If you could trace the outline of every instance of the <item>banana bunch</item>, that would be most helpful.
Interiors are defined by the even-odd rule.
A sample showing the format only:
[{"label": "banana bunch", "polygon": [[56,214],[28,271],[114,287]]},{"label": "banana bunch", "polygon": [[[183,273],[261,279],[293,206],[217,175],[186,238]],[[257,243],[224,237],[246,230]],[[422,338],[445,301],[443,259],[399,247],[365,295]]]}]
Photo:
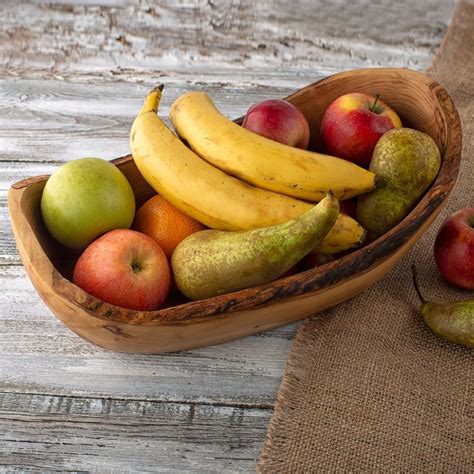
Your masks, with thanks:
[{"label": "banana bunch", "polygon": [[226,172],[258,187],[309,201],[320,201],[331,190],[339,200],[347,199],[367,192],[375,187],[375,174],[348,161],[334,157],[285,145],[252,132],[229,120],[218,111],[208,94],[201,92],[189,92],[184,94],[175,101],[170,110],[170,117],[177,134],[200,156],[210,163]]},{"label": "banana bunch", "polygon": [[[183,212],[213,229],[228,230],[244,230],[270,226],[288,221],[308,211],[314,205],[292,197],[296,192],[286,192],[289,184],[292,189],[297,182],[297,189],[307,189],[297,196],[308,199],[310,193],[313,200],[320,200],[330,188],[340,198],[362,193],[374,187],[374,179],[371,173],[349,164],[349,170],[345,169],[342,160],[281,145],[275,146],[273,141],[257,136],[234,124],[217,112],[210,115],[216,122],[213,130],[212,121],[201,120],[194,114],[183,113],[188,106],[183,99],[191,96],[187,93],[172,106],[172,118],[179,129],[179,134],[192,142],[191,146],[196,152],[187,147],[167,126],[158,116],[157,112],[162,90],[160,85],[149,93],[141,110],[133,123],[130,134],[130,144],[133,158],[137,167],[147,182],[160,194]],[[322,243],[315,251],[326,254],[333,254],[359,245],[365,237],[365,231],[353,218],[341,213],[333,227]],[[280,166],[286,151],[288,160],[278,177],[278,193],[269,182],[271,169]],[[205,111],[215,108],[206,94],[197,93],[198,102],[210,102]],[[248,156],[236,171],[236,154],[240,150],[242,155]],[[319,174],[311,185],[305,176],[313,173]],[[320,162],[329,157],[337,170]],[[253,186],[231,175],[240,176],[257,186]],[[199,131],[201,124],[207,127],[201,138]],[[271,164],[264,169],[265,159]],[[284,176],[293,178],[285,181]],[[256,161],[252,165],[252,155]]]}]

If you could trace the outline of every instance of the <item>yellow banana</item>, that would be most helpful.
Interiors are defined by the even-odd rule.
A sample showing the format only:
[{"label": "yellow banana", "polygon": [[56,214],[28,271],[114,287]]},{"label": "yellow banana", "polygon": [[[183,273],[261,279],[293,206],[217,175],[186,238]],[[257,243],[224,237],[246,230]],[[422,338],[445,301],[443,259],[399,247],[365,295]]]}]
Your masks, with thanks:
[{"label": "yellow banana", "polygon": [[369,191],[375,187],[375,174],[345,160],[327,155],[295,148],[274,141],[247,130],[228,119],[219,112],[209,96],[203,92],[187,92],[176,100],[170,110],[170,117],[179,137],[184,139],[196,153],[210,163],[232,175],[261,188],[310,201],[320,201],[331,189],[339,200],[347,199]]},{"label": "yellow banana", "polygon": [[[133,157],[138,169],[150,185],[180,210],[211,228],[225,230],[244,230],[275,225],[289,220],[311,209],[311,204],[286,196],[251,186],[219,170],[202,159],[186,146],[166,125],[156,114],[161,95],[161,88],[159,87],[150,92],[146,99],[143,107],[133,123],[130,134],[130,144]],[[359,245],[365,235],[365,231],[357,222],[344,214],[340,214],[335,224],[317,251],[321,253],[335,253]]]}]

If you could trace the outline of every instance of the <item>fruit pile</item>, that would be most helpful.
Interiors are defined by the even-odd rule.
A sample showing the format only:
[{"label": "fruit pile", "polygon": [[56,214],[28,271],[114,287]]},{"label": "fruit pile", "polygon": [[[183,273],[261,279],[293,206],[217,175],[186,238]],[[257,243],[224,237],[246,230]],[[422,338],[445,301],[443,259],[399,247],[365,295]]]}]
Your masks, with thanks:
[{"label": "fruit pile", "polygon": [[73,282],[94,296],[117,306],[138,310],[155,310],[165,302],[171,287],[194,301],[270,282],[284,275],[332,260],[381,236],[401,221],[411,210],[436,177],[442,162],[438,148],[431,137],[419,131],[403,127],[399,115],[379,97],[359,93],[347,94],[336,99],[324,113],[320,133],[324,154],[313,149],[308,120],[298,108],[284,100],[266,100],[251,107],[240,126],[223,116],[205,92],[188,92],[177,99],[169,111],[176,134],[156,115],[162,91],[162,85],[151,91],[131,128],[130,143],[133,158],[139,171],[157,193],[135,212],[135,197],[126,177],[111,163],[95,158],[86,158],[66,163],[50,177],[43,191],[41,209],[45,225],[55,239],[70,248],[83,250],[74,268]]}]

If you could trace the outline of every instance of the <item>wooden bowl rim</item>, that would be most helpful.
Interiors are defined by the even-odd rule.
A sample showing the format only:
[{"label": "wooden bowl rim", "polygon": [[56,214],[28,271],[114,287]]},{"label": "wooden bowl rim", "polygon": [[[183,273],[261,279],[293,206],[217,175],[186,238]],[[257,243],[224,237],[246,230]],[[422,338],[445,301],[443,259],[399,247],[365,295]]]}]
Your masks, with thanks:
[{"label": "wooden bowl rim", "polygon": [[[359,276],[387,258],[409,238],[421,225],[446,199],[455,185],[459,169],[461,154],[461,128],[459,116],[451,98],[443,87],[426,74],[403,68],[366,68],[340,72],[312,83],[296,91],[285,99],[289,99],[308,90],[332,81],[350,76],[361,76],[381,72],[391,74],[402,79],[407,76],[424,83],[434,92],[434,96],[446,117],[451,117],[450,127],[446,132],[446,150],[438,176],[432,185],[414,209],[395,227],[375,241],[332,262],[267,284],[203,300],[190,302],[153,311],[135,311],[114,306],[93,297],[75,285],[60,274],[43,250],[23,212],[12,212],[21,210],[21,200],[28,186],[47,181],[49,174],[28,178],[15,183],[9,188],[8,205],[13,228],[20,223],[27,226],[31,232],[35,255],[43,261],[38,272],[43,278],[51,281],[51,289],[56,296],[74,305],[77,309],[103,321],[124,323],[134,325],[182,325],[219,317],[226,317],[237,311],[249,310],[323,291],[327,288]],[[26,249],[21,251],[22,235],[15,235],[22,259],[31,259]],[[110,161],[117,165],[133,160],[130,154]]]}]

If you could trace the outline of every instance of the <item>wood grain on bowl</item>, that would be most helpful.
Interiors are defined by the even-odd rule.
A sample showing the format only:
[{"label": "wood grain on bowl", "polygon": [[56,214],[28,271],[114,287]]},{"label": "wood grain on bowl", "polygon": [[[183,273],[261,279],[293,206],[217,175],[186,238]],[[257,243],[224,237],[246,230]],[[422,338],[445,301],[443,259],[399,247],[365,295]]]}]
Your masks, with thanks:
[{"label": "wood grain on bowl", "polygon": [[[47,176],[33,177],[15,184],[9,190],[9,209],[14,233],[22,260],[37,291],[55,315],[80,336],[93,343],[112,350],[129,352],[156,353],[186,349],[223,342],[262,331],[306,317],[358,294],[381,278],[403,257],[430,225],[442,208],[456,181],[461,153],[461,132],[459,118],[452,102],[445,90],[425,74],[403,69],[380,68],[349,71],[334,75],[301,89],[286,98],[301,109],[309,121],[312,139],[310,148],[318,148],[320,122],[327,105],[338,96],[352,91],[379,95],[399,113],[404,124],[429,134],[437,143],[443,157],[443,164],[436,180],[411,213],[395,227],[376,241],[333,262],[265,285],[195,302],[177,301],[175,305],[151,312],[138,312],[115,307],[96,299],[71,283],[71,271],[78,256],[63,248],[50,237],[41,221],[39,206],[41,195]],[[130,155],[113,161],[130,180],[139,205],[154,193],[138,172]]]}]

